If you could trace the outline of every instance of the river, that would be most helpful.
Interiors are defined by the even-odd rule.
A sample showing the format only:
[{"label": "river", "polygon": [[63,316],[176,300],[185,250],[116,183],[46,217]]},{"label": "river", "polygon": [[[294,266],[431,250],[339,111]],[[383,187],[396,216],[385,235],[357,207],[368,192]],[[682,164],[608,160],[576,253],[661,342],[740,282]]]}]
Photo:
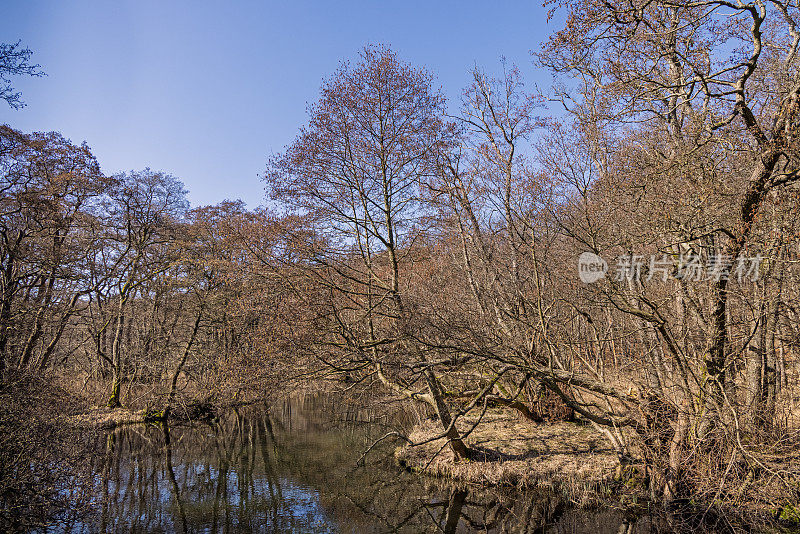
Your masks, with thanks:
[{"label": "river", "polygon": [[92,462],[91,515],[62,522],[56,530],[68,532],[178,532],[371,533],[393,532],[430,533],[504,532],[601,533],[654,532],[654,523],[647,518],[632,519],[613,507],[590,511],[568,507],[560,497],[542,492],[456,487],[449,482],[409,473],[394,463],[391,443],[373,449],[362,466],[355,465],[365,449],[389,428],[404,423],[401,415],[365,409],[331,397],[311,397],[286,401],[269,409],[253,406],[227,412],[212,424],[198,423],[172,426],[138,425],[120,427],[108,433],[96,444],[101,451]]}]

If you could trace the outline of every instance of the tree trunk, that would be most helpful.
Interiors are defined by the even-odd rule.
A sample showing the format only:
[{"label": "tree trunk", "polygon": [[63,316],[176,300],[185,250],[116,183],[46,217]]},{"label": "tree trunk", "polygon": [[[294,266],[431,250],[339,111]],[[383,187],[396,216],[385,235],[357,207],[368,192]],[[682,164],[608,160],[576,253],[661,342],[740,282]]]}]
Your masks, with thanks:
[{"label": "tree trunk", "polygon": [[470,451],[461,438],[460,434],[453,422],[449,408],[445,402],[443,393],[438,379],[431,369],[426,369],[424,374],[427,385],[435,406],[436,413],[440,420],[443,429],[447,431],[446,435],[452,451],[456,460],[468,459],[470,456]]},{"label": "tree trunk", "polygon": [[674,433],[669,446],[669,462],[667,471],[665,475],[665,484],[663,494],[663,502],[668,503],[681,496],[681,490],[683,470],[682,462],[685,458],[684,453],[685,446],[689,425],[689,421],[685,405],[680,408],[683,412],[678,415],[675,425]]},{"label": "tree trunk", "polygon": [[7,345],[11,330],[11,308],[14,290],[11,279],[14,269],[13,257],[10,257],[6,266],[3,272],[2,289],[2,302],[0,305],[0,388],[4,382],[7,360],[6,355],[7,349]]},{"label": "tree trunk", "polygon": [[[771,426],[774,421],[776,409],[776,401],[778,389],[777,358],[775,347],[777,321],[779,312],[779,299],[774,298],[769,301],[765,327],[763,363],[764,363],[764,382],[763,393],[764,397],[763,418],[763,422],[765,426]],[[780,287],[778,291],[780,294]]]},{"label": "tree trunk", "polygon": [[417,393],[389,380],[383,373],[381,364],[376,361],[375,365],[378,378],[384,385],[396,392],[410,399],[424,402],[433,407],[442,425],[443,430],[447,430],[446,436],[456,460],[470,458],[470,451],[463,442],[455,425],[450,426],[453,421],[438,379],[430,368],[423,373],[429,391],[427,395]]},{"label": "tree trunk", "polygon": [[124,313],[124,306],[127,299],[127,295],[120,295],[120,299],[116,319],[115,332],[111,347],[112,353],[112,385],[110,397],[107,404],[109,408],[116,408],[121,406],[120,395],[123,368],[122,347],[122,340],[125,320]]},{"label": "tree trunk", "polygon": [[178,365],[175,369],[172,377],[170,389],[166,405],[162,412],[161,417],[163,421],[167,420],[170,414],[177,392],[177,383],[181,372],[188,358],[189,353],[196,339],[203,313],[203,309],[201,305],[196,318],[189,341],[188,341]]},{"label": "tree trunk", "polygon": [[752,425],[757,425],[761,415],[761,404],[763,397],[763,392],[762,388],[763,384],[762,376],[763,372],[763,354],[762,349],[763,345],[759,342],[759,347],[749,347],[749,352],[746,357],[746,392],[745,407],[747,411],[747,420]]}]

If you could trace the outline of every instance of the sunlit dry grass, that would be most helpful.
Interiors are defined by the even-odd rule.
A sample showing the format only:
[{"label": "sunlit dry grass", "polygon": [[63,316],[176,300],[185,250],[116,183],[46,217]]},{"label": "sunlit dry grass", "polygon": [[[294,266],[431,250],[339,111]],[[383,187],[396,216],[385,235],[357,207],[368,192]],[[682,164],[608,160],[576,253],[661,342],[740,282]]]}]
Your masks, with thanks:
[{"label": "sunlit dry grass", "polygon": [[[522,420],[508,413],[497,412],[486,414],[483,422],[468,437],[466,444],[476,452],[470,461],[455,462],[442,438],[417,446],[403,446],[396,451],[396,458],[401,465],[433,475],[451,478],[462,482],[484,485],[503,485],[523,488],[544,487],[565,490],[573,496],[582,494],[612,479],[618,464],[617,456],[601,435],[590,427],[576,423],[537,424]],[[417,426],[409,437],[415,442],[421,442],[439,434],[440,430],[435,421],[426,421]],[[463,430],[469,428],[472,419],[466,417],[458,426]]]}]

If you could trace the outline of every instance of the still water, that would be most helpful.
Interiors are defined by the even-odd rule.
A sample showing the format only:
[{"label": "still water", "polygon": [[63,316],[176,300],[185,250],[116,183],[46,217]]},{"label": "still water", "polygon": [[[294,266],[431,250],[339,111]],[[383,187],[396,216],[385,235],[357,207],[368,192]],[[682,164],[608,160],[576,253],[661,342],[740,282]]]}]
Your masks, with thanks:
[{"label": "still water", "polygon": [[110,432],[97,444],[101,451],[94,463],[91,501],[96,512],[89,517],[60,524],[57,531],[80,532],[236,532],[360,533],[405,532],[411,533],[524,532],[585,533],[651,532],[654,526],[647,518],[631,519],[618,510],[581,511],[564,505],[559,498],[547,494],[455,487],[451,483],[408,473],[394,464],[391,443],[370,453],[364,466],[355,466],[363,451],[390,427],[402,423],[397,416],[360,409],[329,398],[304,398],[270,408],[258,407],[229,411],[212,424],[197,424],[166,427],[148,425],[126,426]]}]

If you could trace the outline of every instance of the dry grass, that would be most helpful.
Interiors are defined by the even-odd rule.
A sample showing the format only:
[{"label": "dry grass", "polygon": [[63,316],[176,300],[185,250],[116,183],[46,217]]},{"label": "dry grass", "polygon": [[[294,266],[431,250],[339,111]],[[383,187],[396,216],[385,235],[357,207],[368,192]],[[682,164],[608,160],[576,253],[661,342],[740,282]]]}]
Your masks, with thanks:
[{"label": "dry grass", "polygon": [[103,407],[92,407],[86,411],[71,417],[69,422],[77,426],[86,427],[96,427],[102,429],[110,429],[120,425],[142,423],[145,421],[145,412],[141,410],[137,411],[121,408],[112,409]]},{"label": "dry grass", "polygon": [[[603,436],[591,428],[575,423],[534,424],[504,412],[490,412],[465,442],[477,453],[470,461],[455,462],[442,438],[416,447],[404,446],[396,450],[396,458],[401,465],[433,475],[486,486],[501,485],[523,488],[543,487],[564,490],[575,500],[582,501],[592,492],[613,478],[618,462],[616,454],[608,445]],[[426,421],[416,427],[409,437],[417,443],[441,433],[436,422]],[[469,416],[458,424],[462,431],[470,426],[471,421]]]}]

